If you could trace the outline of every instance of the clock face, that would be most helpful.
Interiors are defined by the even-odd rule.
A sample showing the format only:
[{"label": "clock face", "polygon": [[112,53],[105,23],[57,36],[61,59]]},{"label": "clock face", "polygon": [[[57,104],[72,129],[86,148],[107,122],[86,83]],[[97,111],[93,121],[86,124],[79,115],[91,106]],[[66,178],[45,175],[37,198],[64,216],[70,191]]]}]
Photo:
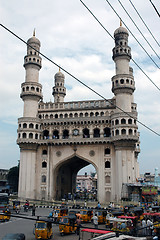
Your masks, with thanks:
[{"label": "clock face", "polygon": [[76,137],[79,133],[79,130],[78,129],[74,129],[73,133]]}]

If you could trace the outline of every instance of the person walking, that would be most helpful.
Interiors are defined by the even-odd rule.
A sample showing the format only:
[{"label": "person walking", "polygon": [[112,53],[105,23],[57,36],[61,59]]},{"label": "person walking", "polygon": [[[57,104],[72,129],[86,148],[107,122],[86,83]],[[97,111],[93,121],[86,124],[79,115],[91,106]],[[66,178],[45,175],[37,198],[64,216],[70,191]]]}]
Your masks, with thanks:
[{"label": "person walking", "polygon": [[152,236],[153,224],[153,222],[149,219],[147,219],[147,234],[148,236]]},{"label": "person walking", "polygon": [[78,236],[80,234],[81,220],[79,216],[78,216],[76,220],[77,227],[76,232]]},{"label": "person walking", "polygon": [[100,203],[98,201],[97,209],[100,209],[101,207]]},{"label": "person walking", "polygon": [[146,220],[144,218],[142,221],[142,232],[143,236],[146,236],[147,234],[147,227]]},{"label": "person walking", "polygon": [[36,209],[35,204],[33,204],[32,209],[32,216],[35,216],[35,211]]},{"label": "person walking", "polygon": [[95,228],[98,228],[98,218],[96,213],[92,218],[93,223]]},{"label": "person walking", "polygon": [[54,221],[57,225],[58,215],[58,214],[56,210],[54,212],[53,219],[54,217]]}]

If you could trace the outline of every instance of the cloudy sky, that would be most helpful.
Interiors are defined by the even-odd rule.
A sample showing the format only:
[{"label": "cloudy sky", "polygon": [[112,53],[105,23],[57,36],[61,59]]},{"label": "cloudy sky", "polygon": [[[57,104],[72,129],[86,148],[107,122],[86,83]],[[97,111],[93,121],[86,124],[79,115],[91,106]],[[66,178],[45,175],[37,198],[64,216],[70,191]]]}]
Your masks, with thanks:
[{"label": "cloudy sky", "polygon": [[[17,0],[13,1],[1,1],[0,6],[0,19],[2,24],[26,41],[32,36],[34,27],[36,30],[36,36],[41,42],[41,52],[72,74],[95,90],[106,98],[112,98],[113,94],[111,91],[111,79],[115,72],[115,67],[112,57],[112,49],[114,46],[114,40],[96,21],[79,0],[44,0],[24,0],[22,1]],[[160,92],[160,57],[160,27],[159,29],[160,19],[149,0],[112,0],[110,2],[117,13],[121,18],[131,32],[129,35],[129,45],[132,49],[132,56],[134,60],[143,70],[145,74],[131,61],[130,65],[133,67],[136,86],[134,97],[138,107],[138,120],[158,133],[156,134],[139,124],[141,147],[141,152],[139,156],[140,173],[149,172],[154,173],[154,169],[158,167],[160,172]],[[7,169],[18,164],[19,156],[19,149],[16,144],[17,132],[17,119],[23,115],[23,103],[19,96],[21,91],[21,83],[24,82],[25,74],[25,70],[23,67],[23,59],[26,54],[26,45],[0,26],[0,157],[0,168]],[[84,2],[112,36],[116,28],[119,28],[119,19],[106,0],[84,0]],[[66,101],[82,100],[87,99],[99,99],[99,97],[65,73],[64,72],[67,91]],[[58,68],[47,60],[43,58],[42,63],[43,66],[40,72],[40,82],[43,86],[43,91],[44,101],[48,101],[53,100],[52,93],[53,81],[55,73],[58,72]],[[122,4],[150,44],[153,49],[149,46],[126,13],[120,4]],[[153,38],[138,16],[130,2],[134,2],[135,7],[154,37]],[[159,12],[160,8],[158,1],[152,0]],[[148,54],[140,47],[135,38],[139,41]],[[150,80],[154,82],[158,88],[156,88]]]}]

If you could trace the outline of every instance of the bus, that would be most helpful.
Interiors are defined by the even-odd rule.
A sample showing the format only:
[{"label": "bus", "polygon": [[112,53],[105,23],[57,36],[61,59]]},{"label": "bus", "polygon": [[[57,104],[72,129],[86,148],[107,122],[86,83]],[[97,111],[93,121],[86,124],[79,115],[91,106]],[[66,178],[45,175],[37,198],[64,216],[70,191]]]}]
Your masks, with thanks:
[{"label": "bus", "polygon": [[9,197],[7,193],[0,193],[0,209],[5,208],[9,205]]}]

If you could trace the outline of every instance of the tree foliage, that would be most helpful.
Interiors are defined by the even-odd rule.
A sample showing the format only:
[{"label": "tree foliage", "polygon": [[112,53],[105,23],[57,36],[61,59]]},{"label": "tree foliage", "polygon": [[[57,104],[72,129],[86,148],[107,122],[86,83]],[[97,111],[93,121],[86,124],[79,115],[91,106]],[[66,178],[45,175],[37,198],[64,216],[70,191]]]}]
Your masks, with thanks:
[{"label": "tree foliage", "polygon": [[18,192],[18,188],[19,172],[19,166],[15,166],[15,167],[10,168],[7,176],[8,183],[10,186],[12,192]]}]

